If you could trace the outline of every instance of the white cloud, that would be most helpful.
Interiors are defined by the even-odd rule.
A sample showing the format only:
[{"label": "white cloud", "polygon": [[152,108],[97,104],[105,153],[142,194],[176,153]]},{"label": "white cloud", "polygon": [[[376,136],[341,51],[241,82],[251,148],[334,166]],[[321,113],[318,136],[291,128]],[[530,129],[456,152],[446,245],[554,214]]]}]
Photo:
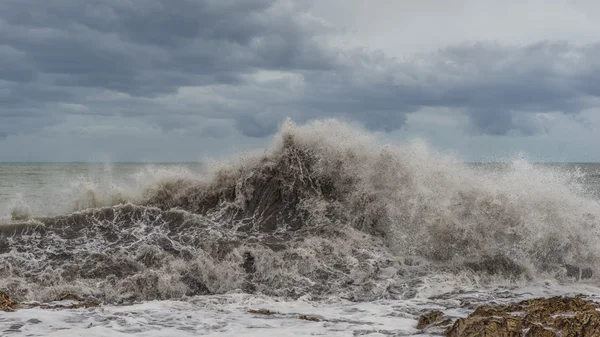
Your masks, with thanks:
[{"label": "white cloud", "polygon": [[313,9],[315,13],[334,23],[341,31],[346,31],[352,44],[385,51],[389,55],[405,55],[417,52],[426,52],[448,46],[467,42],[490,41],[511,44],[529,44],[547,40],[563,40],[581,43],[589,43],[597,41],[600,28],[600,3],[592,0],[550,0],[509,0],[505,1],[485,0],[454,0],[450,1],[422,0],[393,1],[385,0],[364,1],[360,0],[341,0],[315,1]]}]

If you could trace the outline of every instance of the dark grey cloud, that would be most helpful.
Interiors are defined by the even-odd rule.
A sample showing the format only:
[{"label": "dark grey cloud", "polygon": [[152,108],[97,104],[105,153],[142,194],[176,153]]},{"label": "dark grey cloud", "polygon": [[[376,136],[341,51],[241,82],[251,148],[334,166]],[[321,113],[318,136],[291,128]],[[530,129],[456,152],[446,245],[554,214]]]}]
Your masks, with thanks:
[{"label": "dark grey cloud", "polygon": [[[600,75],[597,59],[600,54],[600,45],[596,44],[580,47],[564,43],[543,42],[523,47],[507,47],[479,44],[457,47],[444,50],[438,58],[443,59],[462,74],[461,82],[447,84],[439,100],[440,105],[464,108],[477,130],[486,134],[505,135],[511,130],[527,135],[537,132],[539,128],[531,124],[531,118],[523,116],[529,113],[548,112],[561,112],[567,114],[576,114],[586,108],[595,107],[590,99],[598,96],[599,92],[593,90],[597,83],[591,79]],[[441,74],[447,73],[444,68],[439,68]]]},{"label": "dark grey cloud", "polygon": [[304,109],[343,113],[363,122],[369,128],[388,131],[402,126],[408,113],[414,112],[426,107],[448,107],[462,110],[470,117],[474,132],[495,135],[517,134],[522,135],[531,135],[543,130],[531,115],[542,112],[558,112],[573,115],[587,108],[596,107],[593,99],[599,96],[597,79],[600,74],[600,44],[577,46],[562,42],[543,42],[525,46],[502,46],[494,44],[471,44],[451,47],[403,61],[382,57],[373,57],[361,51],[340,60],[334,72],[321,72],[307,76],[310,85],[296,103]]},{"label": "dark grey cloud", "polygon": [[[429,107],[447,107],[463,111],[470,119],[473,132],[496,135],[531,135],[543,131],[532,115],[541,112],[556,112],[572,115],[592,106],[600,94],[600,44],[574,45],[564,42],[543,42],[522,46],[507,46],[495,44],[468,44],[450,47],[402,61],[373,51],[335,47],[327,42],[334,32],[328,25],[308,15],[310,10],[300,2],[269,0],[232,1],[194,0],[100,0],[92,2],[73,0],[42,1],[32,0],[5,0],[0,3],[0,122],[0,132],[7,134],[32,132],[60,122],[70,115],[120,116],[141,119],[164,130],[206,130],[200,133],[218,137],[221,132],[211,132],[206,120],[220,120],[234,126],[245,136],[262,137],[275,131],[278,122],[289,116],[300,122],[318,117],[335,116],[357,120],[372,130],[393,131],[404,126],[408,114]],[[182,88],[192,88],[190,95],[181,94]]]},{"label": "dark grey cloud", "polygon": [[19,65],[23,77],[32,66],[39,72],[58,75],[54,84],[61,85],[97,87],[138,95],[152,95],[176,91],[179,86],[223,83],[236,83],[240,75],[259,69],[311,69],[328,67],[327,53],[313,42],[311,32],[317,27],[303,26],[293,14],[277,7],[277,2],[260,0],[247,2],[184,0],[126,1],[106,0],[91,2],[71,1],[45,2],[25,0],[21,1],[3,1],[0,5],[0,12],[3,16],[3,33],[0,37],[0,43],[24,54]]},{"label": "dark grey cloud", "polygon": [[[0,55],[3,61],[0,67],[1,91],[0,100],[3,105],[0,116],[15,113],[19,107],[24,110],[56,102],[85,102],[87,98],[105,90],[120,92],[133,96],[155,97],[159,95],[176,92],[181,86],[204,85],[238,85],[244,75],[260,70],[304,70],[329,69],[333,59],[328,55],[329,51],[319,46],[314,39],[316,33],[325,29],[318,22],[306,19],[297,13],[298,6],[273,0],[231,1],[176,0],[130,1],[105,0],[90,2],[67,0],[44,2],[34,0],[12,1],[0,1]],[[86,97],[68,97],[73,88],[87,88]]]},{"label": "dark grey cloud", "polygon": [[251,115],[241,116],[236,119],[236,127],[245,135],[251,137],[263,137],[266,135],[272,134],[276,131],[279,120],[279,118],[264,118],[260,119],[255,117]]}]

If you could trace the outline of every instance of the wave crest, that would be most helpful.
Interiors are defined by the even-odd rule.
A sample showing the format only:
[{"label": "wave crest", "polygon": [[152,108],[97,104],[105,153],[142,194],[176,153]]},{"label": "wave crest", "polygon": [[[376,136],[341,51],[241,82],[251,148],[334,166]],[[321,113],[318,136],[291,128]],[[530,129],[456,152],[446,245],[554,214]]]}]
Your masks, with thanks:
[{"label": "wave crest", "polygon": [[438,153],[419,141],[401,147],[380,145],[375,137],[335,120],[326,120],[299,127],[288,121],[283,125],[271,149],[262,154],[250,155],[218,167],[207,177],[164,177],[131,200],[135,203],[87,210],[66,216],[37,219],[45,226],[24,225],[2,230],[0,253],[6,257],[0,269],[6,288],[21,280],[26,284],[40,285],[42,290],[29,289],[30,297],[35,298],[48,289],[76,285],[108,300],[169,298],[210,293],[242,291],[288,296],[337,294],[356,299],[414,296],[430,275],[462,275],[472,272],[474,282],[530,280],[542,275],[568,280],[596,274],[600,252],[597,246],[600,203],[586,192],[579,175],[555,168],[537,166],[521,160],[493,169],[463,164],[458,159]]}]

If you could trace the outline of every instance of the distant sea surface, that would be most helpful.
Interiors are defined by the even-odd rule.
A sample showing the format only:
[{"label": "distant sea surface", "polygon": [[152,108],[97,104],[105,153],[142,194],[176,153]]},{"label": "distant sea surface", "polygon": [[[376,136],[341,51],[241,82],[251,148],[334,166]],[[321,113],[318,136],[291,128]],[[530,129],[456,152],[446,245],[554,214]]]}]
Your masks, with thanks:
[{"label": "distant sea surface", "polygon": [[0,218],[5,220],[11,218],[11,211],[28,210],[33,215],[38,216],[55,215],[69,213],[83,208],[100,206],[103,202],[110,203],[111,200],[102,199],[124,193],[139,193],[142,189],[150,186],[161,174],[172,177],[179,175],[200,174],[204,171],[204,165],[197,163],[0,163]]}]

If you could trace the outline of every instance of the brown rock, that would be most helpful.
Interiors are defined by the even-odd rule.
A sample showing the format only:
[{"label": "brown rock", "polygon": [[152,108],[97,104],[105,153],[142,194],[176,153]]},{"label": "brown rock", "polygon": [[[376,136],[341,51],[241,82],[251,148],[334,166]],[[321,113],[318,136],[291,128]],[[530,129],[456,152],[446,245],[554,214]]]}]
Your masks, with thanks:
[{"label": "brown rock", "polygon": [[315,316],[305,315],[301,315],[300,314],[299,319],[304,320],[316,322],[320,322],[321,320],[321,319]]},{"label": "brown rock", "polygon": [[421,330],[424,329],[429,326],[438,322],[442,319],[444,315],[441,311],[437,310],[433,310],[425,314],[420,317],[416,328]]},{"label": "brown rock", "polygon": [[519,319],[512,317],[497,317],[493,316],[489,317],[475,316],[471,316],[467,318],[460,319],[448,330],[447,335],[449,337],[519,337],[523,336],[523,330],[522,323]]},{"label": "brown rock", "polygon": [[247,311],[249,312],[248,313],[263,315],[272,315],[276,313],[267,309],[251,309]]},{"label": "brown rock", "polygon": [[557,337],[556,333],[541,326],[535,326],[531,328],[526,332],[525,337]]},{"label": "brown rock", "polygon": [[600,312],[594,309],[581,312],[577,312],[574,316],[565,315],[555,319],[555,326],[561,333],[562,337],[594,336],[600,336]]},{"label": "brown rock", "polygon": [[11,312],[15,310],[18,304],[16,301],[12,300],[8,294],[0,291],[0,311],[2,311]]},{"label": "brown rock", "polygon": [[507,305],[483,306],[476,309],[469,317],[457,320],[447,332],[447,337],[557,337],[600,336],[600,319],[599,304],[579,297],[555,297],[529,300]]}]

